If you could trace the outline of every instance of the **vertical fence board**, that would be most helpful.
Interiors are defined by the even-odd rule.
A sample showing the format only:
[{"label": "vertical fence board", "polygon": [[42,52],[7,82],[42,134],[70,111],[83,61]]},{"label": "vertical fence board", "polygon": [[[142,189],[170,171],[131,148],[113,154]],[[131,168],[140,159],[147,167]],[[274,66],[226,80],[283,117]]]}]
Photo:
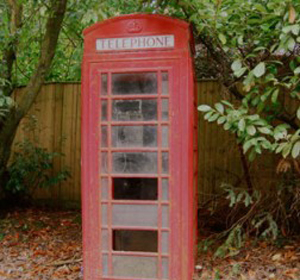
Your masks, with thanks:
[{"label": "vertical fence board", "polygon": [[70,179],[63,183],[61,189],[61,200],[72,200],[72,196],[73,190],[75,184],[74,179],[75,172],[74,171],[74,144],[73,140],[75,135],[74,120],[77,117],[74,113],[74,97],[75,93],[74,93],[72,84],[67,84],[64,88],[62,123],[63,140],[62,143],[62,153],[65,155],[62,159],[62,168],[67,167],[70,171],[71,175],[72,175]]},{"label": "vertical fence board", "polygon": [[75,173],[74,178],[75,182],[75,186],[74,200],[78,200],[79,197],[80,199],[81,193],[81,116],[81,89],[80,87],[76,85],[75,90],[76,88],[76,116],[80,116],[75,118],[76,122],[76,127],[75,132],[76,130],[76,136],[74,137],[75,143],[74,152],[75,150],[75,161],[74,159],[75,167]]},{"label": "vertical fence board", "polygon": [[[57,153],[60,154],[62,153],[62,143],[63,139],[62,134],[63,136],[62,127],[62,122],[63,102],[64,84],[54,84],[54,89],[53,93],[55,102],[54,109],[53,120],[54,124],[53,131],[53,144],[52,151]],[[59,200],[61,193],[61,183],[59,183],[59,184],[51,188],[52,194],[51,198],[55,201]],[[61,158],[60,156],[54,158],[54,173],[60,171],[62,167]]]}]

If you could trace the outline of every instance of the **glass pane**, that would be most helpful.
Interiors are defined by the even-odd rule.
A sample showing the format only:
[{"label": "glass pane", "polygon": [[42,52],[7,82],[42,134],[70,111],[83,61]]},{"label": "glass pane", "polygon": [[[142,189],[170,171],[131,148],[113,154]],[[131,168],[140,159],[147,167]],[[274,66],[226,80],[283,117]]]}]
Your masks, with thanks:
[{"label": "glass pane", "polygon": [[101,240],[102,241],[101,244],[102,250],[108,250],[109,247],[108,242],[109,244],[108,230],[104,229],[102,229],[101,232],[102,237]]},{"label": "glass pane", "polygon": [[117,200],[144,200],[157,200],[158,194],[158,180],[155,178],[113,178],[113,198]]},{"label": "glass pane", "polygon": [[169,171],[169,156],[168,152],[162,152],[162,172],[163,174],[167,174]]},{"label": "glass pane", "polygon": [[162,227],[166,227],[165,228],[169,227],[169,213],[168,206],[164,206],[166,205],[162,206]]},{"label": "glass pane", "polygon": [[108,255],[104,254],[102,256],[102,275],[104,276],[108,276]]},{"label": "glass pane", "polygon": [[163,95],[167,95],[169,92],[169,85],[168,76],[168,72],[162,72],[162,93]]},{"label": "glass pane", "polygon": [[108,199],[108,179],[106,178],[102,178],[101,181],[101,199],[105,199],[104,200]]},{"label": "glass pane", "polygon": [[101,77],[101,95],[107,95],[108,89],[107,91],[108,85],[107,78],[107,74],[102,74]]},{"label": "glass pane", "polygon": [[166,121],[167,120],[169,119],[169,103],[168,99],[163,99],[162,102],[162,120]]},{"label": "glass pane", "polygon": [[162,126],[162,147],[168,147],[169,145],[169,130],[168,126]]},{"label": "glass pane", "polygon": [[107,126],[102,126],[101,129],[101,147],[107,147],[108,140],[107,139]]},{"label": "glass pane", "polygon": [[113,230],[113,250],[118,251],[130,251],[151,252],[158,252],[158,235],[157,231],[135,230]]},{"label": "glass pane", "polygon": [[100,223],[104,226],[107,225],[107,206],[106,204],[102,204],[101,211],[102,223]]},{"label": "glass pane", "polygon": [[102,100],[101,105],[101,120],[103,121],[107,121],[107,100]]},{"label": "glass pane", "polygon": [[113,173],[134,173],[138,174],[142,173],[146,174],[151,173],[157,173],[157,153],[155,152],[116,152],[112,154],[113,166]]},{"label": "glass pane", "polygon": [[157,94],[157,75],[155,72],[151,73],[128,73],[116,74],[112,74],[112,93],[116,95],[127,94]]},{"label": "glass pane", "polygon": [[158,262],[156,257],[129,256],[121,256],[113,255],[113,276],[123,277],[134,278],[157,278]]},{"label": "glass pane", "polygon": [[163,279],[168,279],[169,277],[169,262],[168,258],[164,257],[162,259],[162,275]]},{"label": "glass pane", "polygon": [[162,179],[162,200],[169,200],[169,184],[168,179]]},{"label": "glass pane", "polygon": [[107,174],[108,170],[107,152],[101,152],[101,173],[103,174]]},{"label": "glass pane", "polygon": [[169,251],[169,233],[167,232],[162,232],[162,253],[168,253]]},{"label": "glass pane", "polygon": [[146,121],[157,120],[157,102],[156,100],[148,99],[145,99],[141,100],[114,100],[112,104],[112,120],[117,121]]},{"label": "glass pane", "polygon": [[157,126],[112,126],[112,143],[113,147],[157,147]]},{"label": "glass pane", "polygon": [[158,210],[157,205],[113,205],[112,214],[112,222],[114,226],[149,226],[156,227],[158,223]]}]

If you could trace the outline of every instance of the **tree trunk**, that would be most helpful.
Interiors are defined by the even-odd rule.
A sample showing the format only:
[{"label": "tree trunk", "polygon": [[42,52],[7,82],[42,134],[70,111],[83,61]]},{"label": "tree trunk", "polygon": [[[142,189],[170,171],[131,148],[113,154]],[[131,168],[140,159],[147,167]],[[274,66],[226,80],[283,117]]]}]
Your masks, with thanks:
[{"label": "tree trunk", "polygon": [[9,119],[6,123],[6,127],[5,131],[2,129],[0,137],[0,144],[1,142],[0,149],[0,190],[3,190],[9,178],[7,169],[7,165],[10,157],[12,144],[15,136],[18,125],[13,119]]},{"label": "tree trunk", "polygon": [[6,118],[0,127],[0,188],[4,187],[8,179],[7,166],[9,160],[14,139],[19,124],[23,117],[27,114],[36,98],[45,80],[45,78],[50,69],[52,60],[54,56],[59,34],[66,9],[67,0],[52,0],[52,4],[50,9],[49,16],[47,21],[45,34],[42,42],[40,58],[35,71],[26,87],[19,103],[13,107],[7,115]]}]

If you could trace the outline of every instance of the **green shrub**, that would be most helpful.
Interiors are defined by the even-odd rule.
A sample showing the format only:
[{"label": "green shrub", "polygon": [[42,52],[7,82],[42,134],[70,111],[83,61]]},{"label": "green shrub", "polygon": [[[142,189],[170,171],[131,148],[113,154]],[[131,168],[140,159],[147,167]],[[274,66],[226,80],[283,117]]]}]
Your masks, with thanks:
[{"label": "green shrub", "polygon": [[36,190],[39,188],[49,188],[67,179],[70,175],[67,169],[56,172],[54,170],[53,159],[64,155],[54,152],[49,152],[45,149],[27,140],[25,140],[17,144],[17,150],[13,155],[12,161],[8,168],[9,178],[8,182],[5,187],[5,193],[10,196],[15,196],[19,197],[22,196],[31,198]]}]

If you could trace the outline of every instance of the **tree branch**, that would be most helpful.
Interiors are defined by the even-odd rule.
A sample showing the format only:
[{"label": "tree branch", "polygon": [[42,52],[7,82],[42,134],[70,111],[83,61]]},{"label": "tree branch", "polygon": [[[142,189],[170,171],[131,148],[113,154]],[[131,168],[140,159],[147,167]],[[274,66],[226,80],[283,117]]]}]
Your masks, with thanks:
[{"label": "tree branch", "polygon": [[16,51],[19,39],[18,30],[22,27],[22,22],[23,6],[16,0],[7,0],[7,3],[10,10],[10,31],[12,39],[7,48],[4,52],[4,56],[5,70],[3,76],[6,81],[3,91],[5,95],[9,96],[13,93],[12,78],[12,73],[13,65],[15,61],[16,57]]},{"label": "tree branch", "polygon": [[43,40],[41,48],[41,53],[38,64],[35,71],[26,87],[23,95],[19,103],[19,108],[18,110],[21,118],[27,113],[33,103],[41,88],[50,69],[51,64],[54,56],[59,34],[61,29],[62,23],[66,9],[67,0],[52,0],[52,6],[50,10],[50,14],[46,25],[46,31]]}]

